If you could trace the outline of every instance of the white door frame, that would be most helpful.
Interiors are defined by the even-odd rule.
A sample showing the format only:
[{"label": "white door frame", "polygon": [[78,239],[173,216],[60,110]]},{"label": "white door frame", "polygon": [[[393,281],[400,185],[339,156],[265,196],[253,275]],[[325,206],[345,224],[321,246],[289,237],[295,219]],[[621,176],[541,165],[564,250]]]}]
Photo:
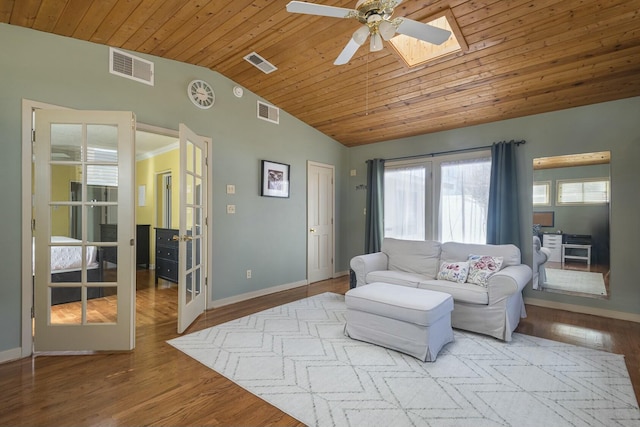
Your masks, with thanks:
[{"label": "white door frame", "polygon": [[[22,274],[21,333],[21,341],[20,348],[9,357],[22,358],[33,355],[32,318],[33,300],[32,257],[32,206],[33,202],[32,193],[32,162],[33,156],[32,131],[33,127],[32,114],[34,109],[70,109],[62,106],[26,99],[22,99],[22,144],[21,167],[22,171],[21,206],[22,215],[21,232],[21,270]],[[178,131],[158,127],[137,122],[137,129],[177,137]],[[211,278],[213,261],[212,256],[213,251],[209,250],[207,254],[207,275]],[[213,188],[212,182],[213,172],[213,161],[209,161],[207,166],[208,170],[208,188]],[[207,286],[207,309],[212,308],[211,297],[213,292],[212,287]],[[213,212],[213,197],[209,197],[207,203],[207,209],[209,213]],[[207,241],[212,243],[212,226],[207,229]],[[208,149],[210,160],[212,155],[212,144],[208,144]]]},{"label": "white door frame", "polygon": [[[312,166],[330,169],[332,176],[331,175],[332,182],[331,186],[332,190],[331,194],[332,204],[332,209],[331,216],[332,220],[331,227],[331,269],[330,278],[334,278],[336,274],[335,267],[335,205],[336,207],[335,198],[335,166],[333,165],[308,160],[307,163],[307,184],[308,186],[310,169]],[[307,219],[306,223],[307,227],[307,283],[310,283],[310,256],[309,252],[310,228],[311,226],[309,216],[310,193],[307,190]]]}]

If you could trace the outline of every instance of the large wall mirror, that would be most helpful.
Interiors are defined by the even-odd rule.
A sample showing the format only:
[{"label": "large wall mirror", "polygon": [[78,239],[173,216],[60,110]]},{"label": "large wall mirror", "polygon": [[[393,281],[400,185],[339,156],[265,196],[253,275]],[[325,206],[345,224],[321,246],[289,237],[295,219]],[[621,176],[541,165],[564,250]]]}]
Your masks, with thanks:
[{"label": "large wall mirror", "polygon": [[610,258],[609,229],[610,207],[610,151],[533,159],[533,166],[533,288],[539,291],[550,292],[605,299],[610,296]]}]

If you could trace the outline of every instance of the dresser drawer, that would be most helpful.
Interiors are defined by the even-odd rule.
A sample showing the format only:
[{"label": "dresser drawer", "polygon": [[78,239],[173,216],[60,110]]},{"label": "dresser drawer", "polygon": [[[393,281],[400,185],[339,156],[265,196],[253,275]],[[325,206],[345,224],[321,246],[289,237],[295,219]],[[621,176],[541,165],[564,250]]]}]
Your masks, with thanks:
[{"label": "dresser drawer", "polygon": [[178,261],[178,248],[164,246],[160,246],[156,248],[156,259],[160,259],[172,261]]},{"label": "dresser drawer", "polygon": [[157,277],[160,277],[177,283],[178,277],[178,262],[172,262],[163,260],[158,262],[156,266],[156,273]]}]

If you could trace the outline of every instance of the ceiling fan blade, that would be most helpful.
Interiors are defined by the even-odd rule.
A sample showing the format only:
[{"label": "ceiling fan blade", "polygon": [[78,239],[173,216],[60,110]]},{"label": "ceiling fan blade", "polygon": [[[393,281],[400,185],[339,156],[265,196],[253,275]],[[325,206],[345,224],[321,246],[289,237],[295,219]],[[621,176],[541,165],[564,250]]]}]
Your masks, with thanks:
[{"label": "ceiling fan blade", "polygon": [[286,9],[288,12],[323,16],[339,18],[346,18],[355,11],[351,9],[330,6],[298,1],[291,1],[287,4]]},{"label": "ceiling fan blade", "polygon": [[397,28],[397,32],[423,41],[438,45],[443,43],[450,38],[451,32],[446,30],[441,29],[434,26],[423,23],[406,18],[397,18],[401,21]]},{"label": "ceiling fan blade", "polygon": [[334,65],[343,65],[348,63],[354,55],[360,46],[357,42],[350,38],[348,43],[339,55],[334,62]]}]

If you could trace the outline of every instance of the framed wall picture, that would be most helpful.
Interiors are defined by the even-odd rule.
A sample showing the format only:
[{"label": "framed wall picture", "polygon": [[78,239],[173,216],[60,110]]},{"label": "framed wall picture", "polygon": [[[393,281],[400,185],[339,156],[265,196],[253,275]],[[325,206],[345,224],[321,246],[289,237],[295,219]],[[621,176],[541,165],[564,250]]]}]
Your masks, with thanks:
[{"label": "framed wall picture", "polygon": [[533,212],[533,223],[541,226],[542,227],[554,227],[554,214],[553,210],[548,212]]},{"label": "framed wall picture", "polygon": [[261,191],[261,196],[272,197],[288,198],[290,193],[290,166],[291,165],[264,160],[262,160]]}]

